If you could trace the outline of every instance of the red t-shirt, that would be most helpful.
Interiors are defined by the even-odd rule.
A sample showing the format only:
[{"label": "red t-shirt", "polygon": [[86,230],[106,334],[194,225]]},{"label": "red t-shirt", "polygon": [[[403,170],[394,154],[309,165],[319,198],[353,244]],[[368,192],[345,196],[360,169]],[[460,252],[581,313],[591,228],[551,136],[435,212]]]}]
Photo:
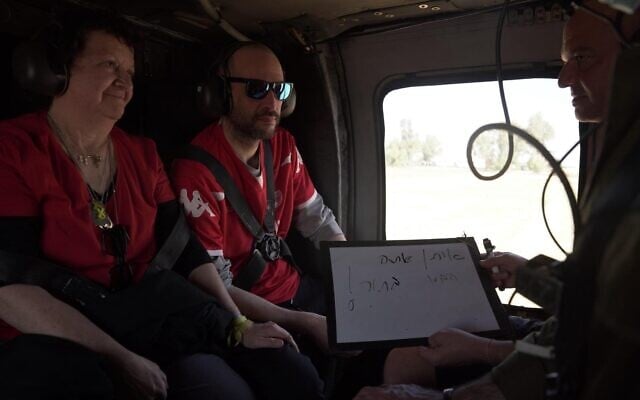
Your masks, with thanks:
[{"label": "red t-shirt", "polygon": [[[0,217],[40,217],[42,225],[40,247],[43,256],[58,264],[72,269],[81,275],[106,286],[110,286],[110,270],[115,264],[115,258],[103,251],[102,234],[92,221],[89,205],[91,197],[80,172],[64,151],[52,133],[44,113],[34,113],[0,123]],[[115,223],[126,226],[130,238],[126,255],[126,261],[132,265],[135,282],[140,280],[156,251],[155,234],[155,220],[158,204],[175,199],[153,140],[129,136],[117,127],[111,133],[115,157],[117,161],[117,174],[114,191],[106,205],[109,215]],[[15,337],[19,332],[0,321],[0,341]]]},{"label": "red t-shirt", "polygon": [[[185,209],[190,225],[211,256],[223,256],[232,262],[231,270],[235,275],[248,262],[254,239],[225,198],[224,191],[211,172],[203,165],[195,161],[180,159],[174,162],[171,173],[173,187]],[[277,236],[286,237],[292,223],[295,208],[300,208],[314,199],[317,194],[290,133],[278,127],[276,133],[271,140],[274,167],[276,211],[275,215]],[[266,178],[262,143],[260,147],[260,177],[255,177],[235,154],[225,137],[221,125],[210,125],[191,142],[211,153],[225,168],[246,200],[257,220],[263,223],[267,202]],[[293,298],[299,285],[299,275],[295,268],[282,258],[268,264],[261,278],[251,289],[253,293],[277,304]]]}]

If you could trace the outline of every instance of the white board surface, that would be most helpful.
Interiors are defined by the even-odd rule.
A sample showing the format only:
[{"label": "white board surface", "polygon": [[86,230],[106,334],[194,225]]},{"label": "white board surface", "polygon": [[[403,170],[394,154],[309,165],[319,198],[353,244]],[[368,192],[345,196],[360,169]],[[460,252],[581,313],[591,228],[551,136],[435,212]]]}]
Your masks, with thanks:
[{"label": "white board surface", "polygon": [[429,244],[329,247],[334,297],[336,340],[337,344],[422,338],[427,337],[445,327],[455,327],[470,332],[482,332],[499,330],[500,328],[479,277],[467,244],[453,240],[449,243],[433,243]]}]

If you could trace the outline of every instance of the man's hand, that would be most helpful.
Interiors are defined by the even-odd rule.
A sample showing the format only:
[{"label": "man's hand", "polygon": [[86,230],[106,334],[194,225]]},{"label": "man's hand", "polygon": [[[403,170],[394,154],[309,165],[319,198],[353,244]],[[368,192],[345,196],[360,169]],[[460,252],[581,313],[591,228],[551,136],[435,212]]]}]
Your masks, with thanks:
[{"label": "man's hand", "polygon": [[480,266],[488,271],[495,287],[496,286],[511,288],[515,287],[515,278],[518,268],[523,267],[528,260],[516,254],[507,252],[494,252],[487,258],[480,261]]},{"label": "man's hand", "polygon": [[442,392],[427,389],[417,385],[397,384],[395,385],[387,385],[376,387],[366,387],[360,390],[360,391],[353,400],[442,400]]},{"label": "man's hand", "polygon": [[298,328],[297,331],[302,334],[311,338],[316,345],[326,353],[330,352],[329,346],[327,322],[326,317],[312,312],[296,312],[297,321],[295,323]]},{"label": "man's hand", "polygon": [[489,362],[489,349],[490,339],[483,338],[461,330],[453,328],[446,328],[434,334],[429,337],[429,346],[419,348],[419,354],[431,364],[434,366],[446,366],[444,367],[465,365],[479,362],[484,363]]},{"label": "man's hand", "polygon": [[327,321],[326,317],[315,313],[298,311],[296,317],[299,320],[295,323],[298,327],[296,330],[306,336],[311,337],[315,344],[327,354],[331,354],[346,357],[350,357],[360,355],[360,351],[332,351],[329,346]]},{"label": "man's hand", "polygon": [[299,351],[298,347],[293,338],[285,329],[273,322],[267,322],[265,323],[252,323],[242,334],[242,344],[247,348],[255,349],[258,348],[280,348],[286,343],[288,343],[294,347],[298,351]]},{"label": "man's hand", "polygon": [[114,360],[113,366],[118,380],[126,389],[130,398],[150,400],[166,399],[167,395],[168,385],[166,376],[157,364],[132,352],[128,352],[118,359]]}]

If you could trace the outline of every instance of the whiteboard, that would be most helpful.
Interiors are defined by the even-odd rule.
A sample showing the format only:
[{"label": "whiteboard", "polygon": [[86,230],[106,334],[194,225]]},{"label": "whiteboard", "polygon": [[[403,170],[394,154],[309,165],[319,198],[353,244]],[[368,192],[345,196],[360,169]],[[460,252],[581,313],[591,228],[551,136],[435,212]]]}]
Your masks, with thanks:
[{"label": "whiteboard", "polygon": [[334,347],[345,349],[368,347],[372,344],[387,345],[391,343],[398,345],[424,342],[424,338],[446,327],[453,327],[476,333],[493,334],[499,333],[506,324],[506,318],[495,292],[484,275],[477,266],[478,254],[477,248],[472,238],[413,241],[367,242],[331,242],[324,245],[325,258],[330,264],[330,276],[331,302],[329,316],[330,341]]}]

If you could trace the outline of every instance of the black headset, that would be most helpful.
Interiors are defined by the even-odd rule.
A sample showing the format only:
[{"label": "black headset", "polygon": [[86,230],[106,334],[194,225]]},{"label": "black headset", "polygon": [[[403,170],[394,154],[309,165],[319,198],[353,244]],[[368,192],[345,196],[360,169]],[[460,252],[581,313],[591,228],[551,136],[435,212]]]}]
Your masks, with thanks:
[{"label": "black headset", "polygon": [[13,53],[12,60],[12,73],[14,78],[22,88],[36,94],[53,97],[62,95],[67,90],[69,81],[69,67],[63,58],[62,37],[65,33],[60,23],[51,23],[36,35],[34,39],[24,42],[17,46]]},{"label": "black headset", "polygon": [[[203,114],[213,119],[217,119],[229,113],[232,107],[232,100],[230,82],[225,78],[229,76],[228,64],[231,57],[241,48],[258,45],[265,46],[263,43],[252,41],[239,41],[233,43],[225,48],[211,65],[207,72],[207,77],[206,81],[197,86],[196,96],[197,106]],[[288,98],[283,101],[280,114],[281,118],[291,115],[295,109],[296,103],[296,93],[294,88]],[[222,70],[223,76],[218,72]]]}]

